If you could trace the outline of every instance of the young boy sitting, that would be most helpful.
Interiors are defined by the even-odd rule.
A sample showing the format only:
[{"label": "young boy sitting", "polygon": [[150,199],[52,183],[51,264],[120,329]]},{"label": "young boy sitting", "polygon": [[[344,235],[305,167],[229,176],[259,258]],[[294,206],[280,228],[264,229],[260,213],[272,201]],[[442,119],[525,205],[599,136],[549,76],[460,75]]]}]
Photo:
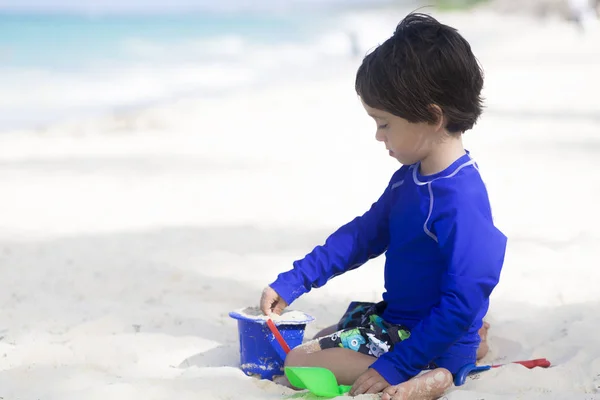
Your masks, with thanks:
[{"label": "young boy sitting", "polygon": [[331,369],[341,384],[352,385],[351,395],[384,392],[382,399],[437,398],[452,384],[452,376],[464,365],[476,361],[483,319],[488,309],[490,295],[498,282],[504,260],[507,238],[494,226],[488,195],[476,163],[462,145],[462,134],[473,127],[482,111],[481,91],[483,84],[482,72],[468,42],[455,30],[426,15],[414,13],[407,16],[397,27],[394,35],[365,57],[356,74],[356,90],[366,111],[376,122],[376,137],[403,166],[395,172],[381,196],[366,213],[339,228],[304,258],[293,263],[293,269],[283,273],[262,292],[261,308],[265,314],[279,313],[301,295],[323,285],[331,278],[358,267],[385,252],[385,291],[382,302],[376,304],[352,303],[334,332],[291,350],[286,359],[286,366],[314,366]]}]

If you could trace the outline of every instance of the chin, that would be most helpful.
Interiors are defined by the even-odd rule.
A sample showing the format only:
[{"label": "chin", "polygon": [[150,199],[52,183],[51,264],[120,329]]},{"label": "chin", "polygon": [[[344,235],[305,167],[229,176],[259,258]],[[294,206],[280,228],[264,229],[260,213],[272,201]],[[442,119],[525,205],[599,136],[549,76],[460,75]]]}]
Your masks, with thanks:
[{"label": "chin", "polygon": [[417,161],[410,159],[406,157],[398,156],[394,154],[394,155],[391,156],[396,160],[403,165],[411,165],[417,162]]}]

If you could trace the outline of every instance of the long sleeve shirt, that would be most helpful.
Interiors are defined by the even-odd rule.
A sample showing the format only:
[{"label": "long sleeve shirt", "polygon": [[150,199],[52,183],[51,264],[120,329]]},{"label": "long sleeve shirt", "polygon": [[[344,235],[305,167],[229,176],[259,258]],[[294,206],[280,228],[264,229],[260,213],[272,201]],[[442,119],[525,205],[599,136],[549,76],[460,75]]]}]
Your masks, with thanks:
[{"label": "long sleeve shirt", "polygon": [[303,294],[322,286],[331,278],[358,267],[372,258],[385,253],[385,291],[382,298],[388,304],[382,317],[387,322],[408,327],[412,333],[409,338],[396,344],[392,350],[380,356],[372,365],[390,384],[398,384],[413,377],[456,344],[478,344],[478,332],[489,305],[489,296],[499,280],[508,238],[494,225],[488,194],[475,162],[467,153],[443,171],[423,177],[419,172],[419,163],[402,167],[394,174],[382,195],[367,212],[339,228],[304,258],[293,263],[293,269],[279,275],[271,287],[289,304]]}]

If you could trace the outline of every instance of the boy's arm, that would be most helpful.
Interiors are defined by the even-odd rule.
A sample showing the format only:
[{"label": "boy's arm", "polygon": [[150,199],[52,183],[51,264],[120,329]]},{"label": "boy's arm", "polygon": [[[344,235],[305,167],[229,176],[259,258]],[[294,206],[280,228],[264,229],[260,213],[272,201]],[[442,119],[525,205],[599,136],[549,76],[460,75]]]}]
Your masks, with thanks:
[{"label": "boy's arm", "polygon": [[327,238],[325,243],[316,247],[302,259],[293,262],[293,269],[280,274],[276,280],[270,286],[289,304],[305,293],[309,292],[313,288],[321,287],[330,279],[347,271],[358,267],[370,259],[379,256],[387,249],[389,240],[388,217],[391,199],[391,181],[382,195],[365,214],[356,218],[339,228]]},{"label": "boy's arm", "polygon": [[433,360],[447,351],[449,347],[466,333],[498,282],[504,260],[507,238],[494,225],[489,214],[483,212],[482,205],[467,201],[445,208],[433,224],[433,230],[437,236],[438,244],[448,263],[449,267],[442,281],[442,294],[440,303],[432,309],[430,315],[414,327],[409,338],[396,344],[393,350],[383,355],[370,366],[378,372],[392,385],[401,383],[415,376]]}]

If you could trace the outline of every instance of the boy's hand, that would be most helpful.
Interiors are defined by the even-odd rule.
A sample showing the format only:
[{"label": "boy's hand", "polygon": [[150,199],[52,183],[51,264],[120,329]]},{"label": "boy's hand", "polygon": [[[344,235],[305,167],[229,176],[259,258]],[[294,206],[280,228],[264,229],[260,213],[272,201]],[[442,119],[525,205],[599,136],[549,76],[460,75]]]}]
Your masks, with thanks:
[{"label": "boy's hand", "polygon": [[363,394],[373,394],[378,393],[382,391],[391,385],[373,368],[370,368],[360,376],[354,383],[349,393],[350,396],[355,396]]},{"label": "boy's hand", "polygon": [[282,312],[288,305],[285,300],[282,299],[276,291],[269,286],[267,286],[263,291],[260,302],[260,307],[262,311],[265,315],[269,315],[273,313],[280,315]]}]

